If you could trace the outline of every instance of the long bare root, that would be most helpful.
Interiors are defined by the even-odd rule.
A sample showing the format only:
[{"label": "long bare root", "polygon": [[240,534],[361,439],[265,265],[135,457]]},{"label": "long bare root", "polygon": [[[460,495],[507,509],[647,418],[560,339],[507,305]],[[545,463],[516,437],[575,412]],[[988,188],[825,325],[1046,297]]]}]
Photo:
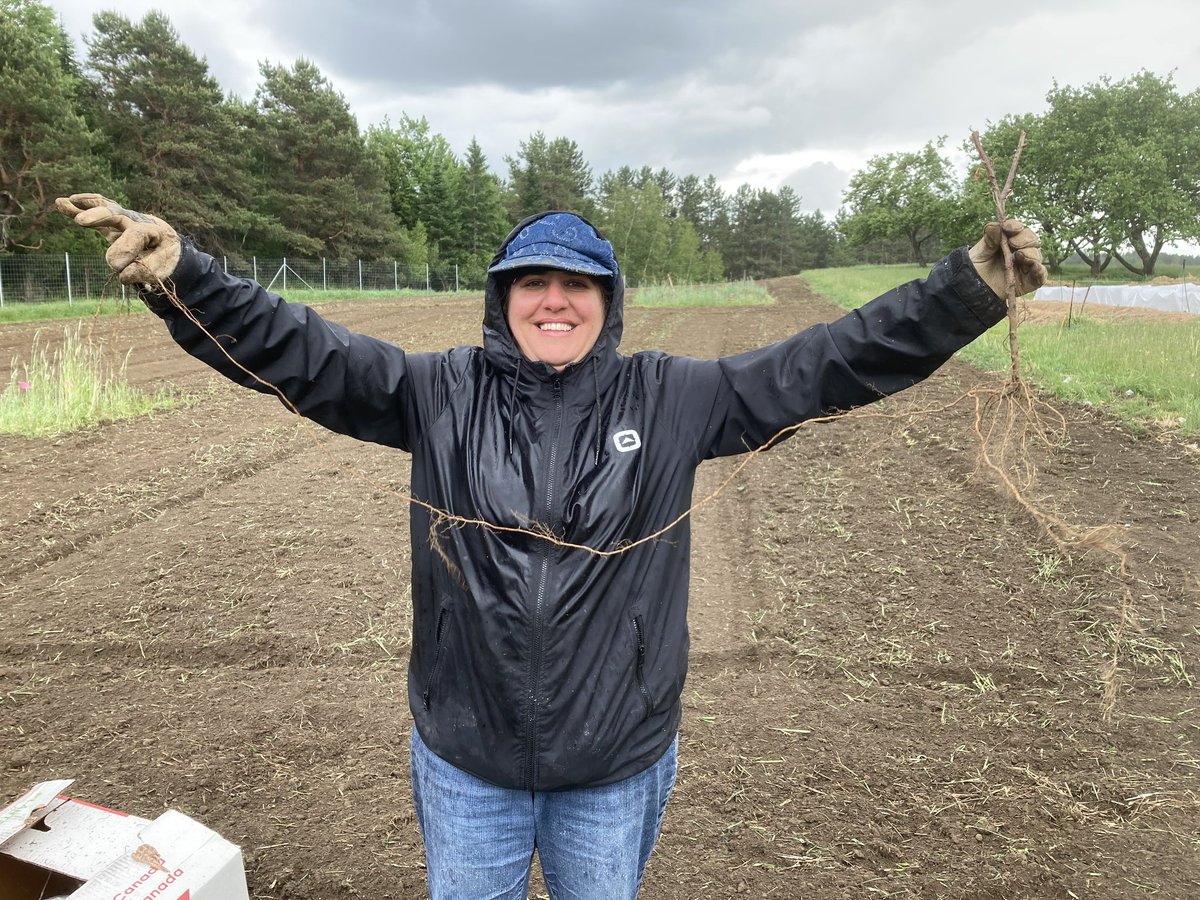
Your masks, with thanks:
[{"label": "long bare root", "polygon": [[[1007,276],[1007,315],[1010,358],[1009,378],[1003,385],[971,392],[975,402],[974,430],[979,442],[978,462],[1035,523],[1068,561],[1073,552],[1098,551],[1111,557],[1116,565],[1111,571],[1118,593],[1115,625],[1111,629],[1112,649],[1101,671],[1104,716],[1111,719],[1116,707],[1122,649],[1128,630],[1138,628],[1132,589],[1135,580],[1129,570],[1129,557],[1119,540],[1119,527],[1112,524],[1081,528],[1038,503],[1032,495],[1038,471],[1031,455],[1035,449],[1052,452],[1065,446],[1069,438],[1065,416],[1057,409],[1039,398],[1021,374],[1018,333],[1020,317],[1012,248],[1001,229],[1001,240]],[[1026,136],[1022,130],[1004,185],[1000,186],[993,162],[985,151],[977,130],[971,137],[988,176],[998,220],[1002,225],[1006,218],[1006,203],[1011,193]]]}]

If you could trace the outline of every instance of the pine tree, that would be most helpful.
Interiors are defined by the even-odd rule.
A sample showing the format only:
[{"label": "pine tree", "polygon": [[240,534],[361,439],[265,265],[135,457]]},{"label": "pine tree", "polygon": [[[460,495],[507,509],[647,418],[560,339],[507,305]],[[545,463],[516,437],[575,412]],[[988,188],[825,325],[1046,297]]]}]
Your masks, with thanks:
[{"label": "pine tree", "polygon": [[517,157],[507,157],[510,174],[509,212],[514,220],[550,209],[571,211],[586,217],[591,215],[594,205],[591,199],[592,183],[591,170],[575,142],[562,136],[549,142],[539,130],[521,144]]},{"label": "pine tree", "polygon": [[387,190],[378,155],[369,151],[346,102],[312,62],[300,58],[291,68],[265,63],[261,65],[262,80],[255,97],[262,120],[261,152],[264,209],[287,229],[287,244],[282,249],[346,258],[399,254],[403,241],[388,210]]},{"label": "pine tree", "polygon": [[477,141],[472,137],[462,169],[459,183],[460,247],[464,263],[472,268],[472,281],[479,276],[477,270],[484,268],[511,227],[506,214],[499,179],[488,170],[486,159]]},{"label": "pine tree", "polygon": [[116,12],[101,12],[94,17],[95,34],[89,41],[88,65],[94,76],[97,118],[109,145],[115,179],[124,187],[125,198],[134,207],[163,216],[180,231],[194,236],[205,248],[218,253],[235,251],[252,232],[270,231],[270,223],[250,209],[253,188],[251,158],[233,106],[226,102],[206,63],[182,43],[166,16],[151,11],[137,25]]},{"label": "pine tree", "polygon": [[101,142],[82,115],[79,104],[81,86],[69,40],[51,9],[35,0],[0,0],[0,157],[0,251],[47,249],[48,245],[100,247],[97,237],[66,226],[68,221],[52,215],[55,196],[87,190],[102,192],[110,188]]}]

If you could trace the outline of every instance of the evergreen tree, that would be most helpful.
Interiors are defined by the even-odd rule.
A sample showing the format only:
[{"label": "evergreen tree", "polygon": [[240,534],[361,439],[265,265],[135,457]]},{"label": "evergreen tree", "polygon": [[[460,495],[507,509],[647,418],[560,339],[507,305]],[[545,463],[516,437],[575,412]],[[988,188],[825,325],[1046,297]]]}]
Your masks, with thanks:
[{"label": "evergreen tree", "polygon": [[511,227],[505,211],[499,179],[488,170],[486,158],[474,137],[468,147],[459,182],[458,212],[460,217],[459,234],[462,263],[470,270],[467,274],[471,281],[481,280],[482,272]]},{"label": "evergreen tree", "polygon": [[514,221],[550,209],[565,210],[589,217],[592,213],[593,205],[590,197],[592,186],[591,170],[575,142],[564,137],[548,141],[543,133],[538,131],[521,144],[517,156],[506,158],[510,172],[510,213]]},{"label": "evergreen tree", "polygon": [[346,102],[312,62],[300,58],[291,68],[265,63],[261,65],[262,80],[255,97],[262,120],[261,152],[264,209],[287,229],[286,243],[278,250],[338,257],[401,255],[405,244],[388,211],[387,190],[378,155],[369,151]]},{"label": "evergreen tree", "polygon": [[81,85],[69,40],[51,9],[35,0],[0,0],[0,122],[5,123],[0,133],[0,251],[47,249],[49,245],[98,249],[103,242],[92,233],[81,233],[64,219],[52,215],[55,196],[86,190],[102,191],[110,187],[100,139],[83,118],[78,104]]},{"label": "evergreen tree", "polygon": [[271,231],[271,223],[251,210],[250,201],[256,190],[250,177],[251,159],[233,107],[226,102],[206,63],[182,43],[166,16],[151,11],[137,24],[115,12],[101,12],[94,17],[95,34],[89,41],[88,65],[94,76],[97,118],[109,145],[114,175],[131,206],[161,215],[180,231],[194,236],[205,248],[215,253],[235,252],[253,234]]}]

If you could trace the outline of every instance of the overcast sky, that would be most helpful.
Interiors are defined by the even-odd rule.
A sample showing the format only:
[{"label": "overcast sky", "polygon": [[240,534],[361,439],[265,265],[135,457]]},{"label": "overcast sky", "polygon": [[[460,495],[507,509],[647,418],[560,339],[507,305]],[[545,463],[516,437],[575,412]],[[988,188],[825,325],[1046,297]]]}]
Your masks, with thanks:
[{"label": "overcast sky", "polygon": [[791,185],[802,195],[804,208],[835,212],[849,175],[874,154],[914,149],[943,134],[954,148],[976,128],[1011,113],[1040,112],[1052,83],[1080,86],[1106,75],[1119,79],[1145,68],[1164,76],[1173,70],[1181,93],[1200,87],[1200,2],[1193,0],[1040,0],[1018,3],[935,0],[698,0],[614,0],[594,2],[411,0],[120,0],[49,0],[81,50],[95,11],[112,8],[135,20],[152,8],[166,13],[189,48],[201,55],[225,90],[249,98],[257,87],[259,61],[290,64],[298,57],[312,59],[345,97],[363,128],[402,113],[425,118],[461,154],[475,135],[496,172],[506,174],[505,159],[535,130],[575,140],[597,175],[620,165],[666,167],[678,174],[715,175],[726,187]]}]

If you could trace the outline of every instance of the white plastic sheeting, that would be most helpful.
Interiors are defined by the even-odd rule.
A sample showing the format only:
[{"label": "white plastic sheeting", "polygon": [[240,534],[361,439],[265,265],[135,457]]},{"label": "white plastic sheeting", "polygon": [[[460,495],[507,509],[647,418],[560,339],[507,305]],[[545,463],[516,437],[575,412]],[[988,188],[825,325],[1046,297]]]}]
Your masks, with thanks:
[{"label": "white plastic sheeting", "polygon": [[1078,307],[1085,302],[1109,306],[1129,307],[1174,312],[1184,312],[1200,315],[1200,286],[1190,283],[1160,285],[1107,285],[1046,286],[1038,289],[1032,299],[1037,300],[1072,302]]}]

